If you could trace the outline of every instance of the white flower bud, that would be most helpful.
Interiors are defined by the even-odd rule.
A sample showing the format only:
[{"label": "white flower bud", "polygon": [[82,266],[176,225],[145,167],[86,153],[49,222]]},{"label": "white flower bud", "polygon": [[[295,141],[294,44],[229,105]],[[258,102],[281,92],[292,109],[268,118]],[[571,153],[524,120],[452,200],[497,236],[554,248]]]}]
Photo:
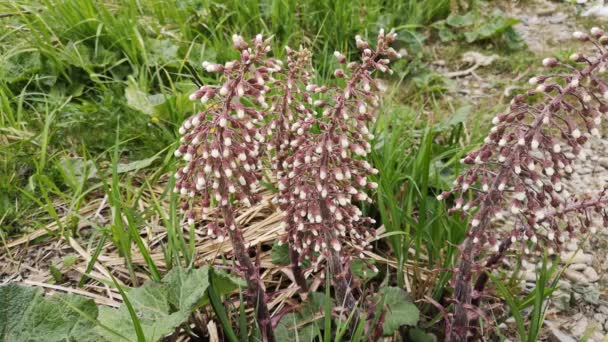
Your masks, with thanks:
[{"label": "white flower bud", "polygon": [[531,142],[531,149],[533,150],[537,150],[539,146],[539,144],[538,140],[534,139]]}]

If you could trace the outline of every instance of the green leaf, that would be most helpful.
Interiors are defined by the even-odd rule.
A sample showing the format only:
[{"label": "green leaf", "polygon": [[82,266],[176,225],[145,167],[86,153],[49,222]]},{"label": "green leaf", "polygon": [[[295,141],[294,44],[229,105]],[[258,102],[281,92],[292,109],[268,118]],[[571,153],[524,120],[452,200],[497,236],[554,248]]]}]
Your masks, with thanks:
[{"label": "green leaf", "polygon": [[128,84],[125,90],[125,97],[127,101],[128,106],[141,112],[154,117],[157,113],[157,108],[155,107],[162,105],[166,99],[166,95],[160,94],[155,94],[151,95],[141,89],[136,82],[133,77],[130,76],[128,80]]},{"label": "green leaf", "polygon": [[455,112],[450,115],[444,120],[434,126],[434,130],[438,132],[444,131],[449,129],[459,124],[466,122],[473,108],[469,105],[464,105],[466,106],[459,107]]},{"label": "green leaf", "polygon": [[475,13],[471,11],[466,13],[462,15],[456,14],[452,14],[446,19],[446,23],[451,26],[454,27],[459,28],[473,25],[475,21]]},{"label": "green leaf", "polygon": [[[193,309],[203,298],[209,285],[209,270],[206,266],[202,268],[186,271],[180,268],[174,268],[160,283],[148,281],[142,287],[133,289],[128,292],[127,296],[138,317],[147,341],[158,341],[187,320]],[[99,320],[101,324],[111,327],[117,332],[133,341],[138,340],[127,307],[124,305],[117,309],[101,307],[99,313]],[[116,340],[116,336],[100,327],[98,332],[110,340]]]},{"label": "green leaf", "polygon": [[154,155],[152,157],[127,163],[118,163],[117,166],[117,173],[124,173],[141,169],[145,168],[149,166],[157,159],[158,159],[159,155]]},{"label": "green leaf", "polygon": [[320,316],[313,321],[318,322],[324,318],[320,315],[325,312],[326,304],[326,295],[322,293],[318,292],[311,292],[307,301],[303,305],[299,312],[300,312],[301,316],[307,318],[309,321],[313,319],[314,316]]},{"label": "green leaf", "polygon": [[276,240],[271,250],[271,255],[272,263],[278,266],[285,266],[290,265],[289,246],[286,244],[279,245]]},{"label": "green leaf", "polygon": [[414,342],[433,342],[437,340],[437,339],[434,335],[427,333],[422,330],[418,328],[414,328],[414,329],[409,330],[408,334],[409,336],[409,341]]},{"label": "green leaf", "polygon": [[391,335],[403,325],[414,326],[419,322],[419,310],[411,301],[409,297],[405,291],[396,287],[384,287],[379,291],[380,301],[386,309],[385,320],[383,324],[383,331],[385,335]]},{"label": "green leaf", "polygon": [[68,268],[72,267],[76,262],[77,261],[77,257],[74,255],[66,255],[63,259],[63,267]]},{"label": "green leaf", "polygon": [[179,65],[178,55],[178,51],[179,47],[173,43],[175,40],[165,39],[148,39],[147,44],[149,48],[147,49],[148,53],[148,61],[152,64],[160,65],[164,65],[173,63]]},{"label": "green leaf", "polygon": [[510,28],[514,26],[519,23],[519,20],[514,18],[505,17],[501,15],[495,15],[486,21],[480,26],[474,30],[469,32],[465,32],[465,38],[468,43],[484,40],[497,37],[501,35]]},{"label": "green leaf", "polygon": [[8,52],[0,65],[0,77],[7,82],[12,83],[26,79],[40,70],[41,66],[41,57],[39,51],[22,51],[9,57]]},{"label": "green leaf", "polygon": [[209,276],[208,267],[204,267],[187,272],[180,268],[175,268],[164,277],[162,282],[168,286],[168,299],[173,308],[180,310],[187,308],[193,308],[198,304],[204,295],[209,283]]},{"label": "green leaf", "polygon": [[219,295],[223,295],[231,292],[237,289],[247,287],[247,282],[242,278],[219,268],[212,268],[210,274],[213,279],[213,283],[215,289]]},{"label": "green leaf", "polygon": [[54,265],[50,265],[50,272],[52,276],[55,283],[59,283],[62,282],[63,278],[63,275],[59,269]]},{"label": "green leaf", "polygon": [[20,286],[13,284],[0,286],[0,341],[98,341],[103,340],[93,332],[95,323],[87,319],[74,309],[75,308],[90,317],[95,318],[98,313],[97,308],[93,300],[78,296],[61,294],[45,297],[41,289]]},{"label": "green leaf", "polygon": [[351,264],[350,268],[352,273],[356,276],[361,279],[365,282],[375,277],[379,273],[370,267],[375,264],[375,261],[370,259],[371,260],[354,259]]},{"label": "green leaf", "polygon": [[317,336],[321,333],[319,326],[322,322],[324,318],[326,299],[325,294],[318,292],[313,292],[309,294],[309,298],[297,312],[289,313],[282,317],[275,329],[275,334],[278,341],[294,341],[305,342],[314,341]]},{"label": "green leaf", "polygon": [[290,313],[284,316],[283,316],[275,329],[275,336],[278,341],[294,341],[305,342],[314,341],[316,337],[320,335],[320,330],[317,325],[309,324],[304,325],[304,319],[296,313]]}]

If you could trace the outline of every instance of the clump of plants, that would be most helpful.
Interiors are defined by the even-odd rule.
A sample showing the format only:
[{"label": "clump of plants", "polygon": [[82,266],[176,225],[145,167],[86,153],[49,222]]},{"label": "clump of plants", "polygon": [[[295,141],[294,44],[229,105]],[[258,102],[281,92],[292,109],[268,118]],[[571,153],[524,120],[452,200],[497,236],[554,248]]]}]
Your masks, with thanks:
[{"label": "clump of plants", "polygon": [[[524,258],[542,254],[547,251],[551,254],[560,250],[563,243],[576,236],[588,232],[593,215],[602,217],[604,226],[608,226],[608,187],[577,197],[569,193],[562,183],[576,168],[575,159],[585,157],[584,146],[592,136],[599,136],[602,119],[608,111],[608,84],[602,77],[608,67],[608,36],[600,28],[592,28],[590,34],[575,32],[574,37],[592,47],[592,52],[571,54],[569,64],[553,58],[547,58],[541,63],[550,70],[547,74],[531,78],[529,82],[534,88],[514,98],[507,111],[494,117],[492,130],[481,146],[460,161],[469,167],[456,180],[452,190],[439,195],[439,199],[454,198],[453,212],[459,211],[469,219],[469,229],[460,249],[458,264],[453,277],[454,294],[453,299],[454,311],[446,321],[446,339],[454,341],[465,341],[479,333],[480,301],[483,297],[489,271],[500,265],[509,249],[518,249]],[[514,226],[502,231],[496,222],[504,217],[505,211],[513,217]]]},{"label": "clump of plants", "polygon": [[203,102],[207,108],[186,120],[180,129],[181,145],[174,154],[184,159],[184,165],[177,170],[175,191],[186,197],[182,209],[191,226],[204,219],[208,236],[222,241],[226,239],[231,243],[235,258],[248,283],[247,296],[250,307],[254,308],[263,340],[275,341],[265,290],[258,266],[251,259],[242,231],[234,218],[240,205],[249,206],[261,200],[256,192],[263,168],[270,167],[277,179],[279,186],[278,202],[284,214],[282,224],[285,233],[278,241],[288,243],[295,280],[303,291],[308,290],[302,264],[307,261],[311,263],[312,271],[321,272],[327,263],[338,302],[351,311],[360,299],[355,292],[357,282],[349,270],[350,256],[371,248],[368,241],[374,234],[373,219],[364,217],[357,205],[357,201],[371,201],[366,191],[376,188],[376,184],[367,180],[367,176],[378,172],[364,158],[370,150],[368,123],[372,121],[379,102],[379,87],[374,74],[390,72],[389,61],[400,56],[390,46],[397,34],[380,30],[375,49],[357,35],[356,46],[361,52],[361,61],[348,62],[343,54],[336,52],[337,61],[345,67],[335,70],[336,84],[320,85],[312,83],[310,54],[306,49],[294,50],[287,48],[287,63],[269,56],[269,41],[259,35],[250,43],[237,35],[233,35],[233,44],[240,54],[240,59],[220,64],[204,62],[205,71],[220,74],[218,85],[205,85],[191,95],[191,99]]}]

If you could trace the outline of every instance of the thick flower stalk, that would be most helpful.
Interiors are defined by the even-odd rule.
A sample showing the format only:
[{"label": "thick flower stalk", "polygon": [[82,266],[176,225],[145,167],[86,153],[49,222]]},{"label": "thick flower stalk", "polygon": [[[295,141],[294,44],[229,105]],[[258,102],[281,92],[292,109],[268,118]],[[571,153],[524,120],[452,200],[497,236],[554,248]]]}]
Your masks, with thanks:
[{"label": "thick flower stalk", "polygon": [[[578,31],[574,37],[593,46],[594,52],[591,57],[577,52],[570,57],[574,66],[549,58],[543,59],[543,65],[556,71],[529,80],[536,88],[513,98],[508,111],[495,117],[491,131],[481,147],[467,155],[461,162],[471,166],[455,180],[453,189],[440,195],[439,199],[455,196],[453,211],[461,211],[470,216],[469,229],[462,245],[458,267],[454,274],[455,298],[455,310],[452,324],[447,338],[456,341],[465,341],[469,338],[480,296],[487,280],[486,268],[496,265],[510,247],[518,246],[524,255],[541,251],[545,248],[559,250],[562,243],[587,227],[591,213],[603,215],[606,224],[607,193],[603,192],[574,201],[562,183],[574,171],[576,158],[585,158],[582,147],[592,135],[599,136],[599,126],[608,109],[608,85],[601,77],[608,66],[608,37],[599,28],[593,28],[590,35]],[[516,225],[509,232],[496,229],[494,221],[503,217],[503,209],[508,209],[513,217]]]},{"label": "thick flower stalk", "polygon": [[377,183],[367,182],[367,176],[379,172],[363,159],[371,151],[369,141],[372,137],[367,127],[379,102],[379,86],[373,75],[375,71],[389,72],[389,58],[395,58],[399,56],[389,45],[396,37],[394,31],[386,34],[382,30],[379,35],[376,50],[370,48],[368,43],[356,36],[357,47],[362,51],[361,62],[346,63],[346,57],[338,52],[334,53],[338,62],[346,66],[346,70],[337,68],[334,75],[345,84],[339,87],[332,87],[309,84],[305,89],[315,95],[314,105],[322,114],[310,113],[289,128],[297,135],[290,143],[292,151],[284,162],[285,174],[279,181],[280,205],[284,213],[283,224],[287,233],[281,241],[289,243],[290,249],[295,249],[299,257],[298,264],[306,260],[312,261],[313,267],[318,270],[321,261],[327,260],[337,298],[347,309],[353,309],[357,302],[352,290],[353,279],[348,267],[350,255],[358,255],[371,248],[367,240],[375,232],[371,227],[375,220],[363,216],[354,201],[371,201],[366,191],[377,188]]},{"label": "thick flower stalk", "polygon": [[[313,113],[311,108],[312,100],[312,95],[305,90],[310,81],[312,71],[311,56],[309,51],[302,48],[296,51],[286,46],[286,66],[282,77],[277,77],[273,83],[273,88],[281,90],[273,95],[273,101],[271,106],[272,118],[266,128],[267,134],[272,136],[268,143],[268,148],[274,151],[272,162],[272,168],[276,179],[286,179],[289,184],[291,180],[285,177],[286,159],[292,152],[292,143],[297,135],[291,128],[292,124],[306,117],[310,117]],[[307,291],[308,287],[300,261],[300,255],[296,249],[290,249],[291,267],[295,282],[303,291]],[[282,194],[280,193],[277,199],[279,201]]]},{"label": "thick flower stalk", "polygon": [[[209,72],[220,74],[224,84],[217,86],[205,85],[191,95],[191,99],[207,103],[206,109],[186,120],[180,128],[182,145],[176,150],[175,155],[184,159],[185,165],[176,172],[176,191],[190,198],[182,207],[191,225],[199,218],[212,221],[206,226],[208,236],[220,241],[229,238],[235,255],[248,283],[248,300],[256,312],[264,341],[274,341],[270,315],[266,303],[263,284],[257,267],[250,258],[243,234],[235,219],[235,201],[247,206],[259,202],[260,198],[254,191],[261,177],[260,172],[262,165],[260,158],[261,145],[266,138],[259,131],[260,123],[268,113],[267,95],[270,90],[266,83],[272,79],[272,73],[280,71],[281,63],[266,56],[270,49],[269,42],[258,35],[253,42],[248,43],[236,34],[233,38],[234,47],[240,52],[240,60],[229,61],[223,65],[204,62],[203,67]],[[212,216],[209,209],[215,207],[219,209]],[[202,207],[201,215],[197,214],[198,206]]]}]

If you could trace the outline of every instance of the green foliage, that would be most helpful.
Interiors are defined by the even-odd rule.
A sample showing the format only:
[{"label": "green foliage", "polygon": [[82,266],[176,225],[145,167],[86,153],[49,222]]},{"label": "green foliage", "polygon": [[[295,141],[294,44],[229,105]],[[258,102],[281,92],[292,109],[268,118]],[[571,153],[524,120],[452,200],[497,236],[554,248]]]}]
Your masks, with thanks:
[{"label": "green foliage", "polygon": [[279,266],[285,266],[290,265],[289,246],[286,244],[279,245],[277,240],[273,245],[271,252],[272,263]]},{"label": "green foliage", "polygon": [[[50,297],[44,297],[41,290],[11,284],[0,287],[0,337],[7,341],[37,340],[52,341],[135,341],[157,341],[169,334],[186,321],[193,310],[203,303],[209,284],[210,271],[208,266],[188,271],[176,267],[164,277],[161,282],[148,281],[141,287],[132,289],[124,294],[125,304],[117,309],[102,306],[98,308],[92,300],[79,296],[58,294]],[[141,327],[142,339],[134,328],[137,325]],[[133,322],[133,312],[137,322]],[[237,279],[227,275],[231,279]]]},{"label": "green foliage", "polygon": [[420,318],[420,314],[418,309],[411,301],[407,294],[403,289],[395,287],[383,287],[378,293],[379,303],[381,307],[386,309],[385,318],[383,324],[383,333],[386,335],[390,335],[397,331],[402,325],[415,326],[418,322]]},{"label": "green foliage", "polygon": [[366,282],[370,280],[380,273],[371,267],[376,264],[374,260],[366,260],[355,258],[357,259],[352,260],[350,267],[351,271],[357,278],[362,280]]},{"label": "green foliage", "polygon": [[[175,268],[165,276],[161,282],[147,282],[141,287],[130,290],[127,294],[128,299],[135,311],[144,333],[146,341],[157,341],[183,323],[190,315],[192,311],[203,298],[209,285],[209,271],[208,267],[186,271],[179,268]],[[133,328],[133,322],[126,306],[116,309],[100,306],[98,319],[103,326],[111,327],[115,331],[133,341],[138,339]],[[101,327],[97,327],[98,333],[109,340],[116,340],[116,334]]]},{"label": "green foliage", "polygon": [[[540,268],[537,274],[536,285],[532,292],[526,296],[522,296],[512,291],[505,282],[495,275],[488,274],[501,298],[506,302],[511,314],[515,320],[516,327],[522,342],[530,342],[537,341],[540,335],[540,331],[543,325],[547,308],[547,302],[553,293],[558,287],[559,273],[557,269],[559,262],[555,260],[549,263],[546,253]],[[525,318],[523,312],[529,311],[529,315],[528,319]],[[531,311],[526,309],[531,307]]]},{"label": "green foliage", "polygon": [[[320,336],[321,332],[322,323],[328,319],[326,312],[326,305],[332,306],[331,298],[328,300],[325,294],[317,292],[311,292],[309,298],[298,311],[287,314],[283,316],[276,327],[275,332],[278,341],[314,341],[315,337]],[[331,322],[331,317],[329,317],[329,322]],[[325,327],[324,331],[328,331]]]},{"label": "green foliage", "polygon": [[5,341],[98,341],[100,337],[93,333],[95,323],[89,320],[73,309],[77,309],[90,317],[96,317],[99,310],[92,300],[80,296],[57,294],[45,298],[41,289],[20,286],[13,284],[0,286],[0,340]]},{"label": "green foliage", "polygon": [[453,13],[448,16],[445,20],[441,20],[431,24],[437,31],[439,39],[443,42],[448,42],[458,40],[463,40],[469,43],[492,41],[496,43],[500,42],[504,42],[508,48],[513,50],[524,47],[523,42],[513,27],[520,22],[517,19],[505,16],[501,11],[497,10],[488,15],[482,15],[476,11],[470,11],[463,14]]},{"label": "green foliage", "polygon": [[[375,126],[376,138],[373,145],[372,160],[380,175],[375,181],[379,184],[375,209],[380,217],[390,237],[388,237],[398,262],[402,265],[411,260],[418,261],[423,254],[429,258],[423,262],[438,268],[451,267],[453,258],[457,251],[455,247],[464,237],[465,225],[459,218],[447,216],[444,204],[435,200],[436,195],[449,187],[453,176],[458,173],[460,165],[458,161],[464,151],[459,143],[462,132],[463,121],[468,117],[469,111],[464,107],[447,116],[445,120],[435,124],[414,121],[413,109],[403,106],[393,105],[392,110],[380,116]],[[443,274],[434,285],[433,297],[440,298],[450,275]],[[402,274],[397,274],[398,286],[402,286]],[[409,253],[410,249],[414,249],[414,256]]]}]

